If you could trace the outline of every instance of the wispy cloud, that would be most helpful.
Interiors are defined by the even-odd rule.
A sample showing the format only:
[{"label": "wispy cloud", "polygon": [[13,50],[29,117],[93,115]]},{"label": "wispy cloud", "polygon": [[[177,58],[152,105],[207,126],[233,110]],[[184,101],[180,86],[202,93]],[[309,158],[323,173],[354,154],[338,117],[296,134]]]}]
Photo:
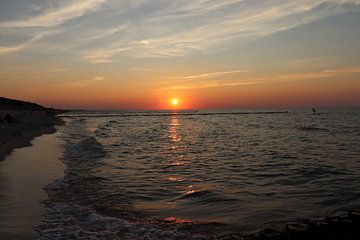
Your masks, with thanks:
[{"label": "wispy cloud", "polygon": [[302,73],[284,74],[279,76],[278,79],[283,80],[293,80],[310,79],[325,78],[333,76],[334,74],[329,73],[325,72],[312,72],[310,73]]},{"label": "wispy cloud", "polygon": [[19,45],[11,47],[0,47],[0,54],[5,54],[14,52],[19,50],[23,48],[26,45],[20,44],[22,45]]},{"label": "wispy cloud", "polygon": [[[225,48],[229,43],[236,40],[238,44],[261,38],[333,15],[349,11],[344,4],[350,4],[359,5],[359,1],[353,0],[337,0],[277,1],[256,2],[250,5],[247,0],[229,1],[217,1],[196,0],[192,1],[178,1],[170,3],[163,3],[164,7],[159,7],[156,12],[147,15],[143,18],[136,19],[136,24],[133,24],[127,40],[113,43],[107,48],[102,48],[98,53],[99,57],[102,52],[101,62],[107,62],[121,52],[116,51],[109,55],[110,50],[119,48],[124,49],[135,57],[164,57],[185,56],[192,52]],[[144,0],[137,7],[149,5],[152,1],[156,5],[159,1]]]},{"label": "wispy cloud", "polygon": [[63,6],[57,9],[51,10],[41,15],[32,17],[24,20],[11,21],[2,23],[0,23],[0,27],[22,27],[20,28],[29,27],[49,27],[61,24],[67,21],[81,16],[87,13],[94,11],[100,6],[108,0],[76,0],[74,1],[70,1],[69,4]]},{"label": "wispy cloud", "polygon": [[207,73],[199,74],[195,75],[181,76],[172,77],[174,78],[187,79],[202,79],[218,77],[225,75],[239,73],[246,73],[249,71],[247,70],[233,70],[229,71],[223,71]]},{"label": "wispy cloud", "polygon": [[339,74],[356,73],[360,73],[360,66],[356,66],[354,67],[348,68],[332,69],[328,69],[324,71],[326,73],[335,74]]},{"label": "wispy cloud", "polygon": [[333,62],[329,62],[329,60],[325,61],[324,58],[319,57],[321,56],[317,56],[315,57],[311,57],[296,59],[288,60],[283,64],[287,67],[295,68],[299,68],[308,67],[309,65],[323,67]]},{"label": "wispy cloud", "polygon": [[[216,83],[212,80],[208,80],[205,82],[200,82],[196,81],[190,82],[183,82],[179,84],[175,84],[168,86],[160,88],[166,90],[177,90],[198,89],[218,87],[238,86],[245,85],[254,85],[268,83],[272,83],[288,81],[293,81],[310,80],[332,78],[342,74],[356,73],[360,73],[360,66],[356,66],[354,67],[344,68],[324,70],[317,72],[305,72],[301,73],[281,74],[273,76],[257,77],[248,77],[245,79],[239,78],[239,81],[226,82],[219,80]],[[165,84],[170,84],[166,82]]]},{"label": "wispy cloud", "polygon": [[133,67],[129,70],[136,72],[146,72],[155,73],[159,73],[164,72],[163,70],[159,69],[151,68],[137,67]]},{"label": "wispy cloud", "polygon": [[96,81],[101,81],[106,79],[106,77],[104,76],[95,76],[94,79]]},{"label": "wispy cloud", "polygon": [[74,88],[78,88],[85,87],[89,85],[96,84],[97,82],[105,80],[107,78],[104,76],[96,76],[92,78],[94,79],[81,80],[74,82],[72,82],[66,85],[67,87]]},{"label": "wispy cloud", "polygon": [[302,80],[311,79],[328,78],[343,74],[356,73],[360,73],[360,66],[357,66],[353,67],[344,68],[332,69],[328,69],[321,71],[317,72],[297,73],[287,74],[283,74],[279,76],[276,77],[277,80],[286,80],[284,81],[291,80]]},{"label": "wispy cloud", "polygon": [[233,80],[235,76],[240,73],[248,73],[249,71],[245,69],[240,69],[236,70],[219,71],[206,73],[187,75],[181,76],[165,76],[162,78],[169,79],[175,79],[175,84],[170,81],[163,81],[162,84],[174,84],[169,87],[162,88],[164,89],[174,89],[172,90],[179,89],[196,89],[216,87],[231,86],[245,85],[254,84],[258,84],[261,82],[250,81],[252,82],[225,82],[223,81],[226,75],[235,75],[231,77]]},{"label": "wispy cloud", "polygon": [[199,84],[177,85],[168,87],[164,87],[160,89],[167,90],[180,90],[199,89],[209,88],[220,87],[240,86],[242,85],[252,85],[261,84],[265,82],[228,82],[224,83],[220,82],[215,82],[217,83]]},{"label": "wispy cloud", "polygon": [[271,83],[287,81],[299,81],[308,80],[325,79],[329,79],[334,78],[340,76],[344,74],[359,74],[360,72],[360,66],[355,66],[353,67],[343,68],[327,69],[315,72],[311,72],[291,73],[285,73],[272,76],[255,77],[247,80],[256,81],[261,81],[265,83]]},{"label": "wispy cloud", "polygon": [[69,68],[64,68],[54,67],[56,68],[49,69],[48,73],[49,72],[50,73],[54,73],[65,72],[69,71]]},{"label": "wispy cloud", "polygon": [[6,54],[16,52],[29,47],[31,44],[49,35],[54,34],[55,31],[45,31],[47,32],[42,32],[34,34],[35,35],[28,40],[22,43],[15,46],[8,47],[0,46],[0,54]]},{"label": "wispy cloud", "polygon": [[128,50],[128,48],[111,48],[109,49],[99,49],[91,52],[85,53],[82,56],[82,58],[92,63],[107,63],[112,62],[114,61],[110,58],[117,54]]},{"label": "wispy cloud", "polygon": [[[276,0],[272,1],[238,0],[179,0],[175,1],[153,0],[120,1],[116,0],[74,0],[72,1],[62,1],[58,7],[48,9],[40,14],[21,19],[0,22],[0,29],[5,29],[13,31],[21,31],[25,28],[33,30],[33,36],[40,31],[46,32],[50,29],[62,28],[62,36],[51,45],[57,45],[51,51],[71,49],[84,60],[93,63],[107,63],[117,61],[119,55],[138,58],[156,58],[183,57],[199,52],[212,52],[260,39],[287,30],[331,16],[350,11],[360,6],[359,0],[314,0],[298,1]],[[8,47],[9,43],[0,48],[0,53],[11,53],[29,47],[31,42]],[[70,30],[79,20],[83,27]],[[86,21],[80,21],[80,17],[87,17]],[[34,39],[38,41],[46,42],[44,39]],[[66,25],[72,19],[72,24]]]},{"label": "wispy cloud", "polygon": [[[95,42],[99,40],[103,40],[107,41],[107,38],[115,37],[113,36],[120,33],[127,27],[127,24],[122,24],[118,26],[103,27],[90,29],[89,30],[85,32],[81,31],[82,28],[80,28],[80,32],[76,31],[74,32],[77,32],[77,37],[70,42],[67,42],[59,44],[57,43],[53,48],[53,49],[62,51],[65,50],[76,49],[90,43]],[[83,58],[86,55],[92,55],[87,53],[88,54],[84,54]],[[110,49],[108,49],[104,51],[108,51]],[[115,53],[113,54],[116,54],[116,50]],[[109,61],[104,61],[107,62]]]},{"label": "wispy cloud", "polygon": [[[15,46],[0,46],[0,54],[7,54],[19,51],[30,47],[36,42],[41,40],[47,36],[53,34],[57,33],[64,32],[65,29],[57,29],[56,27],[68,21],[98,10],[101,5],[109,0],[76,0],[72,1],[68,1],[64,4],[54,9],[52,8],[39,15],[33,16],[27,19],[10,21],[0,22],[0,28],[3,33],[8,32],[13,35],[17,31],[20,33],[28,32],[28,40]],[[26,31],[22,30],[25,28],[27,29]],[[112,31],[116,31],[113,28]],[[95,38],[99,36],[93,36]]]}]

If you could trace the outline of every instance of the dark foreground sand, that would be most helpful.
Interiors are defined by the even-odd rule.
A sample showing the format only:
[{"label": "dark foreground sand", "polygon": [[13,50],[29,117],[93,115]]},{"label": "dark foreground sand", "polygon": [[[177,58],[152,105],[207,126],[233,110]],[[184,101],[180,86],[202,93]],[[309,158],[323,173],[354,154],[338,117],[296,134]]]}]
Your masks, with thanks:
[{"label": "dark foreground sand", "polygon": [[55,125],[59,125],[63,123],[60,118],[47,113],[45,111],[41,111],[21,110],[17,111],[11,110],[0,110],[0,116],[2,120],[8,112],[19,123],[5,123],[4,121],[0,121],[0,161],[4,160],[6,156],[11,153],[13,149],[27,146],[31,145],[31,140],[34,138],[43,134],[56,132]]}]

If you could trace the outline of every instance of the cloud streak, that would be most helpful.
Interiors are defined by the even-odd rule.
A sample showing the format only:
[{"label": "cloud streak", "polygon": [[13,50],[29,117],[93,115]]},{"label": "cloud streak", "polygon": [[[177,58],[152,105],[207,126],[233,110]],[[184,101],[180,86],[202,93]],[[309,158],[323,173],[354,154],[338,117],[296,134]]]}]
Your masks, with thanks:
[{"label": "cloud streak", "polygon": [[28,40],[23,43],[19,44],[15,46],[8,47],[0,46],[0,55],[3,54],[7,54],[19,51],[23,49],[27,48],[33,43],[47,36],[55,33],[55,31],[48,31],[46,32],[41,32],[36,34]]},{"label": "cloud streak", "polygon": [[231,71],[223,71],[207,73],[199,74],[195,75],[181,76],[175,77],[173,78],[190,79],[201,79],[212,78],[221,76],[231,74],[242,73],[246,73],[249,71],[247,70],[233,70]]},{"label": "cloud streak", "polygon": [[225,83],[218,82],[214,83],[203,84],[191,85],[177,85],[168,87],[164,87],[160,89],[167,90],[184,90],[197,89],[201,89],[219,87],[227,87],[236,86],[251,85],[255,85],[265,83],[263,82],[227,82]]},{"label": "cloud streak", "polygon": [[92,52],[84,53],[82,56],[82,58],[92,63],[107,63],[112,62],[114,61],[110,58],[117,54],[128,50],[128,48],[111,48],[109,49],[104,49],[96,50]]},{"label": "cloud streak", "polygon": [[62,24],[67,21],[81,16],[87,13],[94,11],[108,0],[76,0],[74,1],[70,1],[70,4],[66,5],[54,10],[52,10],[41,15],[32,17],[24,20],[13,21],[1,23],[0,27],[20,28],[35,27],[50,27]]},{"label": "cloud streak", "polygon": [[[66,5],[64,5],[56,9],[51,9],[44,13],[40,15],[31,17],[27,19],[23,20],[7,21],[0,23],[0,28],[4,32],[15,32],[19,29],[27,28],[31,30],[28,30],[30,36],[28,40],[15,46],[6,47],[4,46],[0,46],[0,54],[8,54],[22,50],[27,48],[32,45],[32,43],[36,42],[51,34],[62,32],[55,28],[55,27],[75,18],[77,18],[92,12],[98,10],[101,5],[109,0],[74,0],[76,1],[71,1]],[[112,33],[118,29],[112,29]],[[23,32],[23,30],[18,30],[19,32]]]},{"label": "cloud streak", "polygon": [[277,80],[283,81],[294,80],[302,80],[313,79],[328,78],[335,77],[342,74],[349,74],[360,73],[360,66],[357,66],[353,67],[345,68],[331,69],[327,69],[322,71],[316,72],[301,73],[283,74],[277,77]]},{"label": "cloud streak", "polygon": [[[108,47],[96,51],[102,62],[106,62],[120,53],[116,48],[126,49],[132,56],[149,58],[160,57],[178,57],[185,56],[197,51],[206,51],[225,48],[230,43],[235,41],[239,44],[244,43],[258,39],[330,16],[351,10],[346,4],[359,5],[359,1],[351,0],[345,0],[341,1],[329,0],[285,1],[257,1],[251,6],[247,0],[237,1],[215,1],[196,0],[192,1],[178,1],[158,8],[156,12],[149,14],[145,18],[136,19],[136,24],[130,21],[128,34],[129,38],[118,42],[114,42]],[[144,0],[142,5],[150,4],[151,2],[158,3],[159,1]]]},{"label": "cloud streak", "polygon": [[104,76],[95,76],[94,79],[94,81],[102,81],[106,79],[106,77]]},{"label": "cloud streak", "polygon": [[26,45],[21,44],[23,45],[19,45],[11,47],[0,47],[0,54],[6,54],[10,53],[15,52],[23,48]]},{"label": "cloud streak", "polygon": [[66,86],[72,88],[80,88],[88,86],[105,80],[107,78],[104,76],[95,76],[93,79],[83,80],[78,81],[67,84]]},{"label": "cloud streak", "polygon": [[330,69],[317,72],[294,73],[288,74],[280,74],[275,76],[259,77],[254,77],[231,82],[221,82],[220,80],[216,82],[212,81],[202,82],[184,82],[180,84],[176,84],[171,86],[163,87],[160,89],[167,90],[180,90],[199,89],[219,87],[239,86],[246,85],[256,85],[260,84],[281,82],[288,81],[293,81],[310,80],[331,78],[335,77],[339,75],[346,74],[360,73],[360,66],[356,66],[354,67],[334,69]]},{"label": "cloud streak", "polygon": [[[51,44],[56,45],[51,50],[64,51],[70,49],[82,59],[92,63],[107,63],[118,61],[118,57],[123,56],[137,58],[164,58],[189,56],[195,53],[213,52],[254,41],[287,30],[331,16],[351,11],[360,7],[359,0],[312,0],[298,1],[276,0],[270,1],[248,0],[194,0],[190,1],[186,0],[169,1],[161,0],[138,0],[134,1],[114,0],[73,0],[64,2],[58,7],[49,9],[43,13],[23,19],[0,22],[0,29],[8,31],[21,31],[25,28],[32,32],[34,37],[40,30],[44,33],[48,31],[61,28],[60,38]],[[20,45],[0,48],[0,53],[11,53],[29,47],[33,40]],[[47,42],[42,37],[34,41]],[[80,22],[82,27],[73,27]],[[86,21],[80,21],[81,17],[86,17]],[[71,25],[65,25],[71,20],[73,21]]]}]

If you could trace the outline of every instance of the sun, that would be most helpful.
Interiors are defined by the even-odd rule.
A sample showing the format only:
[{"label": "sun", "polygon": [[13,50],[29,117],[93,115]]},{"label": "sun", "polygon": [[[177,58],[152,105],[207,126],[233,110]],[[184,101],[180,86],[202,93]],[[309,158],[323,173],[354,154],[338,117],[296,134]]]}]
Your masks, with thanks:
[{"label": "sun", "polygon": [[174,106],[177,106],[179,102],[178,99],[175,98],[171,100],[171,104]]}]

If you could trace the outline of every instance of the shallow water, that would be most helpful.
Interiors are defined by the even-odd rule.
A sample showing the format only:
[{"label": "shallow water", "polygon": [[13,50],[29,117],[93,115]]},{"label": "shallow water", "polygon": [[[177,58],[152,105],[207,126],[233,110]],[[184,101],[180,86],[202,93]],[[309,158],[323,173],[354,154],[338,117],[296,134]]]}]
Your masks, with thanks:
[{"label": "shallow water", "polygon": [[32,146],[19,149],[15,149],[13,153],[0,163],[0,239],[9,239],[23,240],[38,239],[39,235],[33,230],[33,226],[41,223],[44,212],[44,206],[39,202],[47,199],[47,195],[43,188],[46,184],[53,182],[57,178],[62,177],[65,166],[57,159],[61,156],[62,150],[60,145],[61,141],[55,134],[48,134],[35,138],[32,142]]},{"label": "shallow water", "polygon": [[49,186],[50,202],[47,206],[47,222],[41,227],[44,239],[56,239],[52,233],[54,223],[64,228],[55,230],[58,235],[71,234],[85,236],[89,232],[97,239],[134,239],[147,237],[151,239],[206,239],[215,235],[217,239],[228,234],[242,234],[269,227],[279,228],[285,222],[299,218],[307,218],[337,213],[350,208],[360,206],[360,109],[327,109],[315,116],[308,110],[293,110],[283,114],[221,114],[203,115],[210,112],[189,112],[160,113],[156,112],[75,112],[67,114],[69,124],[61,130],[61,137],[67,144],[63,159],[68,168],[64,179]]}]

